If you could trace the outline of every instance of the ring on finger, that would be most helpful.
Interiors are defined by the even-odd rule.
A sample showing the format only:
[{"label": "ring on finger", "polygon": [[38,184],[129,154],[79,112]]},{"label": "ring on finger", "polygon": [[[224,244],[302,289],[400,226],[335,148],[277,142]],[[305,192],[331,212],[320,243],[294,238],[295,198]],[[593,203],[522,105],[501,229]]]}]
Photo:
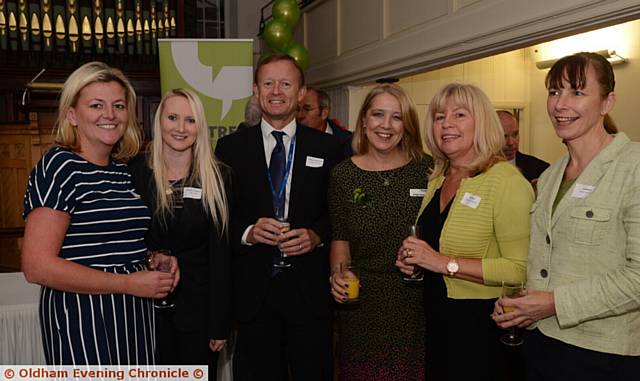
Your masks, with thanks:
[{"label": "ring on finger", "polygon": [[413,251],[410,249],[408,249],[407,252],[407,257],[412,257],[413,255]]},{"label": "ring on finger", "polygon": [[302,244],[299,244],[299,250],[302,250]]}]

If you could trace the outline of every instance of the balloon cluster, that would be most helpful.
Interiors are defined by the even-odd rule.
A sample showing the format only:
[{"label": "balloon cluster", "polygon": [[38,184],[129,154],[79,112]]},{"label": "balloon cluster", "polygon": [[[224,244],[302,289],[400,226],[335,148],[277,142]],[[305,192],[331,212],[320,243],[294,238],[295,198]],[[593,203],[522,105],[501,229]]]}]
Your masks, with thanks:
[{"label": "balloon cluster", "polygon": [[309,58],[307,49],[302,45],[293,39],[293,31],[299,20],[301,12],[296,0],[275,0],[272,9],[272,19],[267,22],[263,31],[263,37],[266,43],[274,52],[287,54],[296,60],[302,69],[307,70],[309,63]]}]

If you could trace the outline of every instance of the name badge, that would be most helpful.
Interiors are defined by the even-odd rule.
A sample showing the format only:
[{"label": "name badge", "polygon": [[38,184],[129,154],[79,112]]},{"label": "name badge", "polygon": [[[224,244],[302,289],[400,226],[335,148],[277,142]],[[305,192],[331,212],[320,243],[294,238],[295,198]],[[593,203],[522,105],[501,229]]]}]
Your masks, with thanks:
[{"label": "name badge", "polygon": [[311,156],[307,156],[306,161],[306,165],[307,167],[318,168],[322,167],[324,162],[324,159]]},{"label": "name badge", "polygon": [[410,197],[424,197],[426,193],[426,189],[423,189],[413,188],[411,189],[410,190]]},{"label": "name badge", "polygon": [[472,208],[475,209],[479,206],[481,199],[482,198],[478,196],[467,192],[463,195],[463,197],[461,201],[462,204]]},{"label": "name badge", "polygon": [[184,187],[183,194],[183,198],[197,199],[201,199],[202,197],[202,189],[198,188],[190,187]]},{"label": "name badge", "polygon": [[595,186],[576,183],[572,193],[570,197],[576,198],[583,199],[589,196],[595,190]]}]

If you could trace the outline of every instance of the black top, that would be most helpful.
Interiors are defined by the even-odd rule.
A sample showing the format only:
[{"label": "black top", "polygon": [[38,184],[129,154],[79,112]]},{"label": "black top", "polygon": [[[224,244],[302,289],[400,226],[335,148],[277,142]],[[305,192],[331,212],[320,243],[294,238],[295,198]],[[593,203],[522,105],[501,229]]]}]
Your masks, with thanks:
[{"label": "black top", "polygon": [[[444,210],[440,214],[440,201],[441,189],[438,189],[429,203],[423,211],[418,220],[418,224],[422,226],[423,238],[435,251],[440,251],[439,242],[441,233],[449,213],[451,206],[453,202],[453,198],[447,205]],[[424,287],[425,293],[424,292],[425,301],[432,297],[442,298],[447,296],[446,287],[441,274],[425,271]]]},{"label": "black top", "polygon": [[[181,181],[172,184],[172,190],[177,195],[172,214],[167,217],[165,222],[154,212],[149,231],[145,238],[150,250],[169,249],[178,258],[181,274],[181,279],[172,296],[176,306],[173,318],[175,324],[181,327],[185,332],[207,330],[210,339],[228,339],[230,328],[231,273],[231,256],[227,234],[219,234],[219,229],[214,225],[211,215],[205,211],[201,198],[183,197],[184,187]],[[139,156],[129,163],[136,190],[152,211],[157,211],[155,198],[156,186],[152,171],[147,165],[145,156]],[[228,198],[230,181],[228,172],[222,168]]]}]

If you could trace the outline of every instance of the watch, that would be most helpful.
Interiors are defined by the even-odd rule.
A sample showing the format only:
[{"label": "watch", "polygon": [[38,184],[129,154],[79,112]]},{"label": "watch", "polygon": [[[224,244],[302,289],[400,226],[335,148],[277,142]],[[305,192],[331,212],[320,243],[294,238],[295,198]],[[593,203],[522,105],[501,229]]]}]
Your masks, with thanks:
[{"label": "watch", "polygon": [[455,275],[459,270],[459,264],[457,259],[452,257],[451,257],[446,265],[447,275],[451,277]]}]

